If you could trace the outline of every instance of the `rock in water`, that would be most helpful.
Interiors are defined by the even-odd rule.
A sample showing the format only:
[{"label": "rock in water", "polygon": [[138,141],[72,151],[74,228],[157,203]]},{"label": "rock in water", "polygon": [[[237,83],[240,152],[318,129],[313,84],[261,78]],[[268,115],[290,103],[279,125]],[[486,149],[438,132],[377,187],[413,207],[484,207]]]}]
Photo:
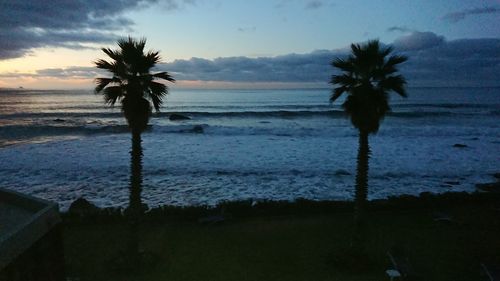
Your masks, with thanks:
[{"label": "rock in water", "polygon": [[347,176],[352,174],[350,173],[349,172],[345,170],[340,169],[336,171],[335,170],[335,175],[338,176]]},{"label": "rock in water", "polygon": [[458,144],[454,144],[453,147],[458,148],[462,148],[469,147],[467,145],[463,144],[456,143]]},{"label": "rock in water", "polygon": [[200,125],[195,125],[192,130],[195,133],[204,133],[204,130],[202,126]]},{"label": "rock in water", "polygon": [[476,184],[476,187],[479,191],[486,192],[500,193],[500,182],[497,182],[493,183],[488,183]]},{"label": "rock in water", "polygon": [[172,114],[169,116],[169,120],[174,121],[183,120],[187,120],[192,119],[187,116],[186,116],[179,114]]}]

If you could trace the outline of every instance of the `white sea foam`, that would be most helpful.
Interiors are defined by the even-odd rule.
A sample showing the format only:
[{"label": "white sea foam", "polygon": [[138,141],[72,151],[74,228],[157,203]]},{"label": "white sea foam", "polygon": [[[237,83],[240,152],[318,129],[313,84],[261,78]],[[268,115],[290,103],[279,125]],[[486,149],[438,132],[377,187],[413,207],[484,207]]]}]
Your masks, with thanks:
[{"label": "white sea foam", "polygon": [[[352,198],[356,163],[357,133],[348,120],[341,115],[328,116],[321,112],[308,114],[230,114],[236,110],[255,112],[255,108],[276,112],[286,109],[315,111],[311,107],[324,111],[318,104],[324,99],[327,105],[328,91],[283,92],[257,91],[254,96],[250,93],[232,93],[188,92],[186,97],[172,95],[170,102],[178,108],[183,107],[193,119],[179,122],[169,121],[166,114],[152,118],[150,130],[143,134],[144,162],[144,201],[151,206],[166,204],[182,205],[197,204],[215,204],[221,200],[258,199],[293,200],[299,197],[319,200]],[[3,121],[0,125],[0,139],[14,142],[19,139],[23,144],[0,148],[0,181],[2,186],[57,201],[65,209],[76,198],[83,196],[100,206],[126,206],[128,198],[130,136],[118,108],[110,112],[105,107],[96,112],[71,113],[66,110],[46,116],[38,112],[47,110],[42,104],[16,103],[27,105],[13,110],[15,97],[9,96],[10,103],[0,104],[0,114]],[[370,165],[370,198],[383,198],[391,195],[416,194],[422,192],[473,191],[475,183],[491,181],[491,174],[499,171],[500,131],[498,111],[500,107],[481,91],[475,89],[476,98],[462,97],[446,103],[441,95],[431,101],[420,98],[408,104],[396,100],[395,113],[384,120],[380,132],[370,138],[372,153]],[[45,93],[45,99],[64,97],[72,108],[87,108],[92,95],[76,94],[72,101],[63,93]],[[203,134],[192,133],[192,127],[200,124],[204,130]],[[215,108],[220,111],[226,105],[226,113],[204,114]],[[432,91],[423,89],[422,95],[433,96]],[[466,144],[465,148],[452,147],[456,143]],[[465,93],[450,90],[449,96]],[[219,98],[220,105],[206,97]],[[212,109],[203,111],[206,102]],[[498,97],[498,89],[489,93]],[[247,100],[238,102],[238,97]]]}]

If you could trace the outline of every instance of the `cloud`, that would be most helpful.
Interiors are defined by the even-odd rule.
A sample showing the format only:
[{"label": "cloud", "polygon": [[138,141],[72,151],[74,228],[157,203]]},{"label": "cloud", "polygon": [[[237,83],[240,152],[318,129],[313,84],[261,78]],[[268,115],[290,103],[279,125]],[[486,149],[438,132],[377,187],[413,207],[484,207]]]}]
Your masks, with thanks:
[{"label": "cloud", "polygon": [[404,26],[393,26],[387,29],[388,32],[402,32],[404,33],[414,31]]},{"label": "cloud", "polygon": [[300,0],[296,1],[290,0],[279,0],[275,6],[275,8],[282,8],[286,7],[294,2],[300,4],[298,5],[303,5],[304,9],[309,10],[314,10],[319,9],[325,6],[330,2],[330,5],[334,5],[333,4],[331,0],[310,0],[306,1]]},{"label": "cloud", "polygon": [[8,30],[0,30],[0,59],[20,57],[28,53],[33,48],[48,46],[55,47],[61,47],[73,49],[93,48],[88,44],[99,42],[100,43],[106,43],[115,41],[118,37],[111,33],[105,33],[97,31],[82,31],[78,32],[74,31],[58,31],[39,29],[13,33]]},{"label": "cloud", "polygon": [[65,68],[50,68],[37,70],[35,73],[24,73],[16,72],[4,73],[0,74],[0,78],[16,78],[20,77],[43,78],[50,78],[73,79],[92,79],[96,77],[105,76],[108,74],[104,71],[93,67],[72,66]]},{"label": "cloud", "polygon": [[471,9],[468,9],[461,11],[450,13],[443,16],[442,19],[452,23],[455,23],[465,19],[468,16],[474,15],[489,14],[499,13],[500,11],[500,7],[490,6],[486,7],[478,8]]},{"label": "cloud", "polygon": [[305,8],[308,9],[317,9],[321,8],[324,4],[324,2],[323,1],[315,0],[314,1],[310,1],[306,3]]},{"label": "cloud", "polygon": [[445,42],[444,36],[439,36],[434,33],[430,32],[421,32],[415,31],[407,35],[405,35],[395,40],[393,44],[397,49],[404,51],[420,50],[429,48],[437,46]]},{"label": "cloud", "polygon": [[331,0],[309,0],[305,5],[305,9],[312,10],[320,9],[321,8],[328,5],[331,6],[335,5],[334,4]]},{"label": "cloud", "polygon": [[198,58],[192,58],[188,60],[176,60],[172,62],[161,64],[158,69],[170,71],[178,80],[224,81],[237,82],[324,82],[328,80],[330,73],[330,61],[337,55],[342,55],[346,52],[338,51],[319,50],[306,54],[291,54],[273,57],[261,57],[257,58],[239,57],[233,57],[217,58],[213,60]]},{"label": "cloud", "polygon": [[275,8],[279,8],[278,9],[286,7],[292,0],[280,0],[276,5],[275,3]]},{"label": "cloud", "polygon": [[500,50],[500,39],[461,39],[448,41],[444,39],[437,44],[431,44],[438,41],[424,39],[419,48],[412,48],[401,51],[410,58],[401,68],[402,73],[406,75],[409,81],[417,85],[434,86],[500,86],[500,58],[497,51]]},{"label": "cloud", "polygon": [[98,76],[106,75],[105,71],[100,70],[94,67],[86,67],[72,66],[74,67],[60,68],[53,68],[43,69],[36,71],[36,76],[46,77],[65,78],[94,78]]},{"label": "cloud", "polygon": [[[433,86],[447,85],[464,86],[482,86],[491,85],[500,86],[500,58],[497,53],[500,48],[500,39],[473,39],[447,40],[443,37],[430,32],[412,32],[411,34],[399,37],[391,45],[395,48],[395,52],[408,56],[409,60],[401,66],[401,71],[408,79],[410,85]],[[159,69],[169,71],[179,80],[217,81],[234,82],[276,82],[289,83],[293,82],[316,83],[326,87],[330,77],[335,71],[329,64],[336,57],[344,57],[350,52],[348,48],[333,50],[320,50],[304,54],[289,54],[280,56],[251,58],[247,57],[228,57],[211,60],[200,58],[192,58],[188,60],[177,60],[159,65]]]},{"label": "cloud", "polygon": [[184,5],[194,5],[196,0],[121,0],[107,1],[95,0],[75,1],[59,0],[45,1],[18,0],[14,1],[0,1],[0,60],[4,59],[20,57],[30,52],[32,48],[47,47],[85,48],[88,43],[106,43],[116,40],[116,31],[130,31],[134,25],[133,21],[123,15],[127,11],[141,9],[154,4],[158,4],[170,10],[177,9]]},{"label": "cloud", "polygon": [[[500,86],[500,58],[497,53],[500,48],[500,39],[470,39],[448,40],[431,32],[414,32],[397,39],[391,44],[394,48],[395,52],[409,57],[408,61],[401,65],[401,72],[407,79],[410,86]],[[204,83],[238,83],[242,84],[255,83],[262,85],[273,83],[281,83],[280,85],[296,83],[295,85],[311,83],[320,87],[330,87],[327,83],[335,70],[329,65],[335,57],[346,57],[351,49],[347,48],[332,50],[319,50],[303,54],[288,54],[279,56],[250,58],[245,56],[216,58],[216,59],[193,58],[186,60],[179,60],[158,64],[156,71],[169,71],[179,82],[186,81],[200,81]],[[32,74],[13,73],[0,75],[0,77],[10,77],[29,76],[34,78],[39,77],[52,77],[62,79],[106,77],[110,75],[93,67],[70,67],[68,68],[44,69]]]},{"label": "cloud", "polygon": [[237,28],[237,31],[244,33],[247,32],[254,32],[256,31],[256,27],[255,26],[252,26],[248,27],[241,27]]}]

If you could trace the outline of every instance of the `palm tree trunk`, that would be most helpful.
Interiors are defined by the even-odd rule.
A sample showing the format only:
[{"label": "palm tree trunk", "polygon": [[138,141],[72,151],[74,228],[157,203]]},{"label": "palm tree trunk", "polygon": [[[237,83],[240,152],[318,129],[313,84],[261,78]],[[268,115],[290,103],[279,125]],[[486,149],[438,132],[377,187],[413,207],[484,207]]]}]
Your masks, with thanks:
[{"label": "palm tree trunk", "polygon": [[354,216],[355,226],[353,240],[353,248],[359,252],[364,251],[365,237],[365,217],[364,213],[368,190],[368,179],[369,161],[370,151],[368,137],[368,132],[364,131],[359,131],[359,142],[357,162],[356,187],[355,194],[355,199]]},{"label": "palm tree trunk", "polygon": [[138,235],[138,226],[143,212],[142,207],[141,195],[142,187],[142,160],[141,131],[136,129],[132,129],[132,139],[131,162],[130,190],[129,201],[129,208],[128,212],[129,216],[129,225],[130,229],[129,234],[129,245],[128,245],[130,257],[134,263],[138,261],[139,256]]}]

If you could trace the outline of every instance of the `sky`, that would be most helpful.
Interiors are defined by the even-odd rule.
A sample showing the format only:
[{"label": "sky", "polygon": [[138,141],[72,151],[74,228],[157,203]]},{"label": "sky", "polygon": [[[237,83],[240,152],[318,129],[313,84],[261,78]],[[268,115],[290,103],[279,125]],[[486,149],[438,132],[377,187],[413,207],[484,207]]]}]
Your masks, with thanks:
[{"label": "sky", "polygon": [[393,46],[396,53],[407,55],[410,59],[401,66],[401,73],[407,77],[408,86],[468,86],[479,87],[500,86],[500,0],[412,0],[149,0],[59,0],[43,1],[21,0],[0,0],[0,87],[51,89],[92,89],[94,78],[109,75],[97,70],[92,62],[106,56],[99,48],[106,47],[116,48],[116,39],[124,37],[147,38],[147,48],[161,51],[162,61],[155,70],[170,72],[177,80],[175,87],[196,88],[267,88],[328,87],[329,77],[336,72],[329,64],[334,58],[346,56],[351,43],[361,43],[378,38],[383,44]]}]

